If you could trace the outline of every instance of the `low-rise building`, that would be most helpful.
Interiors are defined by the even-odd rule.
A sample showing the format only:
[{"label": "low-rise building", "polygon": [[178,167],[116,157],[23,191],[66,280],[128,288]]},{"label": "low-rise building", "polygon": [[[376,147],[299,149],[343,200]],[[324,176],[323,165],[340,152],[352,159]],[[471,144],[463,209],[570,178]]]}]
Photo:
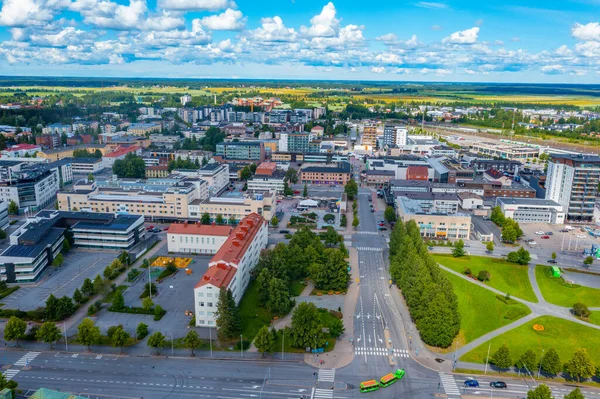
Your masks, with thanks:
[{"label": "low-rise building", "polygon": [[504,216],[513,219],[519,223],[539,223],[564,224],[566,217],[566,213],[563,206],[552,200],[533,198],[496,198],[496,206],[499,206]]},{"label": "low-rise building", "polygon": [[365,173],[365,177],[364,181],[367,186],[375,186],[379,187],[389,183],[391,180],[395,179],[395,172],[390,170],[367,170]]},{"label": "low-rise building", "polygon": [[59,160],[65,158],[69,158],[73,157],[73,153],[75,150],[79,150],[83,149],[87,151],[92,153],[99,150],[103,155],[111,150],[104,144],[88,144],[86,145],[82,145],[70,147],[63,147],[50,150],[42,150],[37,153],[37,158],[44,158],[48,159],[52,161]]},{"label": "low-rise building", "polygon": [[8,202],[14,201],[21,211],[33,211],[41,209],[48,205],[55,200],[56,194],[60,188],[60,174],[59,167],[41,163],[37,163],[22,167],[19,171],[12,171],[10,178],[0,181],[0,200]]},{"label": "low-rise building", "polygon": [[300,170],[300,179],[301,183],[318,184],[344,185],[351,179],[351,171],[350,164],[346,162],[339,162],[341,163],[330,165],[332,164],[304,166]]},{"label": "low-rise building", "polygon": [[240,196],[235,197],[227,196],[215,196],[205,199],[197,199],[190,203],[189,208],[189,217],[199,219],[204,213],[208,213],[214,222],[219,214],[226,220],[230,220],[240,221],[245,217],[252,213],[257,213],[269,221],[274,216],[276,201],[276,196],[275,192],[269,191],[255,191],[249,189]]},{"label": "low-rise building", "polygon": [[263,162],[265,158],[265,151],[263,142],[253,141],[251,142],[225,142],[217,144],[216,147],[215,160],[219,161],[228,161],[251,162],[256,163]]},{"label": "low-rise building", "polygon": [[248,189],[252,190],[261,191],[272,191],[278,194],[282,194],[284,190],[285,182],[285,173],[281,172],[276,172],[270,175],[268,174],[255,174],[252,178],[247,181],[247,185]]},{"label": "low-rise building", "polygon": [[130,146],[128,147],[120,147],[114,151],[108,153],[103,155],[102,159],[103,163],[103,167],[107,169],[111,169],[114,164],[116,160],[120,160],[126,158],[127,154],[132,153],[136,155],[141,155],[142,151],[140,147],[136,146]]},{"label": "low-rise building", "polygon": [[483,198],[475,193],[467,192],[461,192],[457,194],[460,201],[460,205],[462,209],[466,210],[470,210],[479,209],[483,208]]},{"label": "low-rise building", "polygon": [[221,247],[231,232],[232,227],[228,225],[219,225],[213,224],[209,225],[193,224],[187,222],[181,223],[174,223],[170,225],[167,234],[168,252],[181,253],[204,254],[215,254]]},{"label": "low-rise building", "polygon": [[159,178],[168,177],[170,173],[169,170],[168,165],[156,165],[146,166],[145,172],[146,176],[146,178]]},{"label": "low-rise building", "polygon": [[70,158],[73,171],[73,173],[78,174],[84,174],[86,175],[90,173],[94,174],[98,173],[104,169],[103,165],[102,158],[84,157],[86,158]]},{"label": "low-rise building", "polygon": [[58,123],[54,123],[47,126],[42,129],[42,133],[45,134],[56,134],[60,135],[64,133],[65,134],[69,136],[72,135],[73,130],[71,125],[62,124]]},{"label": "low-rise building", "polygon": [[494,142],[476,142],[471,145],[470,151],[477,154],[481,154],[485,156],[493,157],[511,160],[524,161],[539,157],[540,152],[539,148],[521,145],[501,144]]},{"label": "low-rise building", "polygon": [[250,281],[250,274],[258,262],[261,250],[267,247],[268,239],[268,222],[258,214],[252,213],[244,218],[235,228],[211,260],[207,271],[194,288],[194,296],[196,327],[215,327],[215,322],[219,293],[221,289],[230,290],[236,303],[239,303]]},{"label": "low-rise building", "polygon": [[458,211],[460,202],[457,194],[451,193],[421,192],[402,192],[394,194],[397,196],[396,203],[400,197],[407,198],[418,204],[422,212],[440,214],[456,214]]},{"label": "low-rise building", "polygon": [[139,135],[143,135],[157,132],[157,133],[161,131],[161,125],[157,123],[133,123],[128,126],[127,131],[128,134]]},{"label": "low-rise building", "polygon": [[18,144],[9,147],[1,151],[2,158],[22,158],[26,156],[32,156],[38,152],[41,151],[41,147],[39,145],[25,144]]}]

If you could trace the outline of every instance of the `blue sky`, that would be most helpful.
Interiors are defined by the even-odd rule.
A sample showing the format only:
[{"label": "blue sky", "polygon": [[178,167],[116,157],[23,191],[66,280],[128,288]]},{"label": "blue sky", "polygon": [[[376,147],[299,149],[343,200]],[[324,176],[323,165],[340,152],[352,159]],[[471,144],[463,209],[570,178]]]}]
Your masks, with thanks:
[{"label": "blue sky", "polygon": [[29,75],[220,78],[391,80],[597,83],[600,77],[600,0],[494,1],[391,1],[235,0],[0,0],[0,75]]}]

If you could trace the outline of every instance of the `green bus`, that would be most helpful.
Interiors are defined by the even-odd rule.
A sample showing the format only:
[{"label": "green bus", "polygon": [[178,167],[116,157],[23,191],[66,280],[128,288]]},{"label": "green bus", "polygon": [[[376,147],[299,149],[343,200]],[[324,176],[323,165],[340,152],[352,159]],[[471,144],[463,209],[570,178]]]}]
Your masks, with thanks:
[{"label": "green bus", "polygon": [[380,379],[380,385],[383,387],[387,387],[391,385],[397,381],[402,379],[405,374],[405,373],[404,369],[397,369],[394,373],[390,373],[386,375]]},{"label": "green bus", "polygon": [[361,382],[360,387],[360,391],[361,393],[375,391],[380,389],[380,385],[378,381],[374,380],[369,380],[371,381]]}]

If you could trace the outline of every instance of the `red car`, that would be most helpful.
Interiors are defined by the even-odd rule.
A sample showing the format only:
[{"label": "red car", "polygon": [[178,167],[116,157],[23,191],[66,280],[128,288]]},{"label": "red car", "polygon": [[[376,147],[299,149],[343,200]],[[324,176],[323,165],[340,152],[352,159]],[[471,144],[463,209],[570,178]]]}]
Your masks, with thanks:
[{"label": "red car", "polygon": [[298,195],[299,193],[300,195],[300,191],[296,190],[295,189],[294,194]]},{"label": "red car", "polygon": [[540,238],[544,239],[548,239],[551,237],[547,235],[545,235]]},{"label": "red car", "polygon": [[385,226],[385,223],[381,222],[378,224],[378,225],[382,227]]},{"label": "red car", "polygon": [[155,227],[152,225],[148,226],[147,225],[146,230],[151,230]]}]

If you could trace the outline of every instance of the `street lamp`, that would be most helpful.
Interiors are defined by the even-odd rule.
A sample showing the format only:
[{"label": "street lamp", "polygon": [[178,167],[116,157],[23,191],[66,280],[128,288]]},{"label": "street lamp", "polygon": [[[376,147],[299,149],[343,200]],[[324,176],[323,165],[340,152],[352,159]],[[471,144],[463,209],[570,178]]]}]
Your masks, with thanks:
[{"label": "street lamp", "polygon": [[543,358],[544,354],[544,350],[542,350],[542,354],[541,356],[540,363],[538,371],[538,378],[540,378],[541,368]]},{"label": "street lamp", "polygon": [[243,335],[240,335],[240,348],[241,356],[243,359]]},{"label": "street lamp", "polygon": [[173,340],[173,335],[174,334],[170,333],[171,341],[171,356],[173,356],[174,347]]}]

